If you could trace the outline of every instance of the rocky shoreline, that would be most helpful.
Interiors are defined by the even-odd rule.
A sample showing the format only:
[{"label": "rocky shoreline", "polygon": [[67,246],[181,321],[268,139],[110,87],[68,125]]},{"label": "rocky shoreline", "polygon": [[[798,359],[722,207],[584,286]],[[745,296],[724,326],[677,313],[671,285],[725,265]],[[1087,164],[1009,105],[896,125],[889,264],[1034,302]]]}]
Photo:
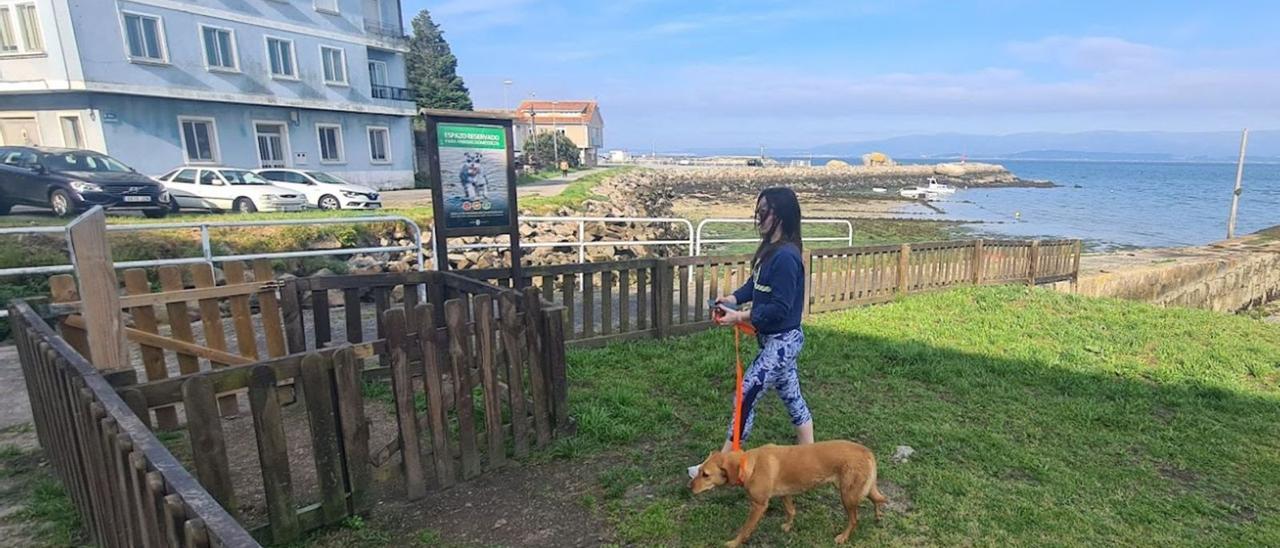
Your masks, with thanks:
[{"label": "rocky shoreline", "polygon": [[[790,186],[805,201],[837,199],[897,199],[897,189],[926,184],[929,178],[958,187],[1053,187],[1054,183],[1019,178],[1000,165],[980,163],[946,163],[931,165],[796,167],[711,167],[639,169],[620,174],[605,181],[594,189],[595,198],[584,201],[580,209],[560,208],[556,216],[621,217],[673,217],[673,203],[703,200],[708,204],[726,201],[749,201],[760,189],[772,186]],[[665,239],[687,238],[683,228],[659,224],[635,223],[586,223],[585,241]],[[520,229],[522,242],[577,242],[577,223],[523,223]],[[663,248],[627,246],[591,246],[586,249],[587,261],[623,260],[667,255]],[[505,264],[509,258],[506,251],[469,250],[450,253],[451,268],[485,268]],[[579,260],[576,247],[531,247],[525,250],[526,262],[534,265],[570,263]],[[497,242],[492,238],[466,238],[458,241],[462,244]],[[884,193],[872,192],[877,187],[887,189]]]},{"label": "rocky shoreline", "polygon": [[746,167],[674,169],[653,170],[653,183],[683,194],[713,194],[723,192],[737,192],[774,186],[788,186],[800,193],[834,196],[847,196],[851,194],[870,194],[873,188],[882,188],[895,193],[898,189],[927,184],[929,178],[957,187],[1054,187],[1052,182],[1019,178],[1001,165],[981,163],[945,163],[929,165],[858,166],[754,168]]}]

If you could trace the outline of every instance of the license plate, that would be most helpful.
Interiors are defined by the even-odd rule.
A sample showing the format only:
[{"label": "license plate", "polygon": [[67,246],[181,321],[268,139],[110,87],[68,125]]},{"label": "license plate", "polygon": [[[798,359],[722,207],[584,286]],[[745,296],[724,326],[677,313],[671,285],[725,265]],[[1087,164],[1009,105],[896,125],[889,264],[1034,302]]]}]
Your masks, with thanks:
[{"label": "license plate", "polygon": [[151,196],[124,196],[124,202],[151,202]]}]

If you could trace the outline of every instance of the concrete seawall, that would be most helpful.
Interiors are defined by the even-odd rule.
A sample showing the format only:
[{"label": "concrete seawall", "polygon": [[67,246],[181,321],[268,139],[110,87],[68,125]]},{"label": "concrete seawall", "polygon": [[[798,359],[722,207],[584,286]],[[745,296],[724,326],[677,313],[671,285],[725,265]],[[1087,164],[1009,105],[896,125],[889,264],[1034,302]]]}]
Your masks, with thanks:
[{"label": "concrete seawall", "polygon": [[1170,249],[1156,249],[1083,256],[1081,262],[1081,274],[1078,284],[1056,284],[1055,289],[1087,296],[1120,298],[1142,301],[1162,306],[1176,306],[1233,312],[1253,307],[1280,298],[1280,227],[1255,234],[1202,247]]}]

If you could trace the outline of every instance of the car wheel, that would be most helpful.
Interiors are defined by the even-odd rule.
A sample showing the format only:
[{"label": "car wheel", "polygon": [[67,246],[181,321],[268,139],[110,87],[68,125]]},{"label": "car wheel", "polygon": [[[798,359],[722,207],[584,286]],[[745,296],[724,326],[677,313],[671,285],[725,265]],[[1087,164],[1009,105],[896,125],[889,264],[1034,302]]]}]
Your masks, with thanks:
[{"label": "car wheel", "polygon": [[257,211],[256,206],[251,199],[243,197],[236,199],[233,203],[233,211],[237,213],[253,213]]},{"label": "car wheel", "polygon": [[318,207],[323,210],[333,210],[340,209],[341,205],[338,199],[331,195],[323,195],[318,201]]},{"label": "car wheel", "polygon": [[143,213],[146,218],[155,219],[163,218],[167,216],[170,210],[166,208],[159,208],[155,209],[149,209],[143,210]]},{"label": "car wheel", "polygon": [[181,211],[181,207],[178,202],[176,198],[171,196],[168,208],[170,213],[175,214],[179,214]]},{"label": "car wheel", "polygon": [[72,200],[68,192],[61,189],[57,189],[50,194],[49,201],[50,206],[55,216],[60,217],[66,217],[75,213]]},{"label": "car wheel", "polygon": [[7,215],[11,209],[13,204],[6,203],[0,202],[0,215]]}]

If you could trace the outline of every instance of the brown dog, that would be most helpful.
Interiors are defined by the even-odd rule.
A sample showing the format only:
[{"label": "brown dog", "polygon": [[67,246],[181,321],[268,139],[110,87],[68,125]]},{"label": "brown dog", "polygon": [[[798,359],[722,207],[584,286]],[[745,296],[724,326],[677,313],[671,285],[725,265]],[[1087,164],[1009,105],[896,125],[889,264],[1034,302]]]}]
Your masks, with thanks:
[{"label": "brown dog", "polygon": [[870,498],[874,504],[876,519],[880,519],[886,499],[878,490],[876,484],[876,463],[873,453],[864,446],[850,441],[834,440],[810,444],[789,446],[767,445],[744,452],[711,453],[699,468],[698,475],[691,480],[690,487],[694,495],[727,484],[744,486],[751,502],[751,512],[734,539],[724,544],[733,548],[745,542],[754,531],[765,512],[772,497],[782,495],[787,516],[782,528],[784,532],[791,531],[796,511],[791,497],[825,483],[835,483],[849,519],[847,528],[834,539],[837,544],[845,543],[857,525],[858,504],[865,498]]}]

